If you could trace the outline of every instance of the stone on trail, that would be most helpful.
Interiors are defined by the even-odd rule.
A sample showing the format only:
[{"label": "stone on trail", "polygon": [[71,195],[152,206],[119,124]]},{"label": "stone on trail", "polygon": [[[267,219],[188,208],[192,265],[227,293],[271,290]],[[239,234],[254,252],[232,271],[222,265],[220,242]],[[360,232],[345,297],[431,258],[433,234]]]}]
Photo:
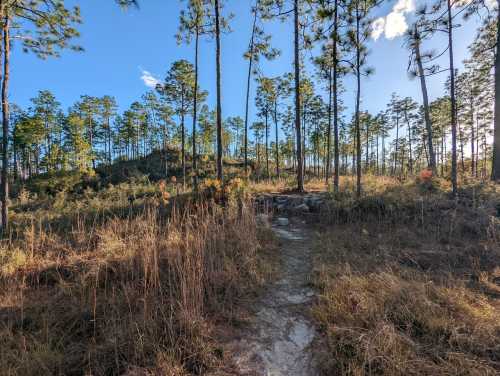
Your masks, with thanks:
[{"label": "stone on trail", "polygon": [[298,211],[305,212],[309,212],[309,206],[304,203],[302,204],[301,204],[297,206],[296,205],[294,209]]},{"label": "stone on trail", "polygon": [[281,218],[277,218],[277,222],[279,226],[286,226],[290,223],[289,222],[288,218],[280,217]]}]

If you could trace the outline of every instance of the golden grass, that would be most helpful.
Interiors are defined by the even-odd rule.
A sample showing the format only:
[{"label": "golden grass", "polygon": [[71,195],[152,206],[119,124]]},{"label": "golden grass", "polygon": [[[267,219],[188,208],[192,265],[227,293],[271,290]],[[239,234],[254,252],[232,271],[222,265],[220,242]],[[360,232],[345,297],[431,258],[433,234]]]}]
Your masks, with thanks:
[{"label": "golden grass", "polygon": [[[419,188],[410,185],[406,187],[393,187],[385,192],[348,204],[338,204],[334,210],[342,211],[344,215],[331,215],[339,220],[323,229],[316,243],[315,276],[320,296],[312,311],[323,337],[317,347],[323,375],[497,375],[500,371],[500,250],[498,234],[500,223],[484,202],[476,203],[482,208],[470,209],[472,199],[455,207],[439,195],[415,200],[412,195]],[[344,214],[350,210],[357,214]]]},{"label": "golden grass", "polygon": [[230,205],[224,208],[205,202],[196,202],[168,212],[153,201],[122,216],[94,217],[88,213],[86,218],[76,216],[60,227],[49,220],[26,222],[19,226],[14,239],[4,241],[0,250],[0,370],[2,375],[67,375],[152,374],[173,375],[204,374],[225,365],[225,355],[215,339],[214,330],[216,322],[226,325],[238,319],[238,302],[254,292],[263,281],[269,269],[259,258],[261,239],[258,235],[252,208],[248,203],[238,209]]},{"label": "golden grass", "polygon": [[[262,179],[258,181],[253,180],[248,183],[251,192],[256,194],[263,193],[282,193],[295,190],[296,186],[296,181],[294,176],[287,176],[279,179]],[[392,177],[386,177],[371,175],[366,175],[362,177],[363,191],[366,194],[380,193],[393,187],[403,185],[400,181]],[[304,190],[307,192],[318,192],[333,191],[333,182],[332,177],[327,185],[324,178],[313,178],[304,179]],[[356,191],[356,178],[352,176],[340,176],[339,183],[339,192],[345,194],[354,194]]]}]

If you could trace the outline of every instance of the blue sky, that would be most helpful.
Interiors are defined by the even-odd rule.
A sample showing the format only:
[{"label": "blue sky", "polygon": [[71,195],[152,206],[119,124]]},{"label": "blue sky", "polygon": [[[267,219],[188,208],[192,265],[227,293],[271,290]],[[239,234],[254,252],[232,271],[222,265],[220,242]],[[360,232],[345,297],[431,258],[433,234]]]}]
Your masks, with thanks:
[{"label": "blue sky", "polygon": [[[193,46],[178,46],[175,39],[181,2],[177,0],[142,0],[140,9],[123,11],[110,0],[87,0],[83,1],[65,1],[69,4],[80,4],[84,23],[80,26],[81,36],[79,42],[85,49],[84,53],[64,52],[59,59],[40,60],[33,56],[24,54],[19,47],[14,49],[10,100],[24,107],[29,106],[29,100],[40,90],[47,89],[52,91],[66,109],[84,94],[96,96],[115,95],[122,111],[138,98],[148,89],[141,78],[145,71],[160,79],[164,77],[171,63],[180,58],[193,59]],[[388,39],[382,34],[378,40],[369,42],[370,53],[369,62],[375,69],[375,75],[364,80],[362,86],[363,108],[375,113],[384,108],[389,100],[393,91],[402,96],[412,96],[420,102],[421,96],[418,82],[409,80],[406,72],[408,52],[404,49],[402,37]],[[228,0],[225,13],[233,12],[235,16],[231,23],[233,32],[222,36],[222,73],[223,116],[243,116],[247,65],[242,56],[247,46],[251,27],[250,5],[254,0]],[[273,35],[273,44],[281,50],[281,56],[276,60],[262,65],[263,72],[270,77],[292,70],[293,46],[293,36],[290,22],[266,24],[266,30]],[[215,85],[214,40],[204,39],[201,44],[200,59],[200,73],[201,87],[211,92],[208,101],[212,107],[215,101]],[[477,21],[469,21],[455,32],[455,60],[460,63],[467,55],[467,47],[474,38]],[[411,0],[387,1],[372,14],[374,18],[385,16],[395,9],[396,4],[409,6]],[[442,94],[445,73],[429,79],[430,97],[434,98]],[[344,97],[350,113],[355,92],[352,79],[347,79]],[[442,37],[437,37],[426,44],[427,48],[441,49],[446,43]],[[411,19],[412,12],[403,12],[404,17]],[[396,28],[402,25],[394,24]]]}]

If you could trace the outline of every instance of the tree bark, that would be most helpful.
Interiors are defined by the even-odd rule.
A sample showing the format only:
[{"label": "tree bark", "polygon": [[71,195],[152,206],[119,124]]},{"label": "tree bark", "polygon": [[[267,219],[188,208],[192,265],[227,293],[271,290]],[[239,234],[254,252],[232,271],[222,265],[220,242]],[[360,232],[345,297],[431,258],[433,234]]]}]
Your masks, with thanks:
[{"label": "tree bark", "polygon": [[[500,38],[500,12],[497,12],[497,24],[496,49],[494,67],[494,88],[495,92],[494,109],[494,126],[493,149],[493,155],[491,179],[495,181],[500,181],[500,58],[499,54]],[[497,4],[500,10],[500,0],[497,0]]]},{"label": "tree bark", "polygon": [[365,162],[365,173],[367,173],[369,169],[369,122],[367,119],[366,124],[366,142],[365,147],[366,151]]},{"label": "tree bark", "polygon": [[407,124],[408,132],[408,138],[409,154],[408,165],[410,174],[413,174],[413,164],[412,147],[411,142],[412,144],[411,131],[411,125],[408,117],[407,110],[406,108],[405,110],[405,120]]},{"label": "tree bark", "polygon": [[266,166],[266,176],[268,180],[270,176],[269,167],[269,145],[268,141],[269,135],[269,130],[268,111],[266,108],[265,115],[265,146]]},{"label": "tree bark", "polygon": [[183,189],[187,188],[186,187],[186,167],[185,146],[185,124],[184,103],[184,87],[182,87],[181,102],[181,153],[182,175],[182,179]]},{"label": "tree bark", "polygon": [[359,4],[356,4],[356,75],[357,89],[356,93],[355,116],[356,147],[356,196],[359,198],[361,195],[361,147],[360,124],[360,106],[361,84],[361,65],[360,36],[360,25]]},{"label": "tree bark", "polygon": [[397,167],[398,154],[399,138],[399,112],[397,112],[396,119],[396,130],[395,147],[395,151],[393,163],[393,175],[396,175]]},{"label": "tree bark", "polygon": [[280,165],[279,144],[279,134],[278,123],[277,98],[276,99],[274,103],[274,112],[275,132],[275,143],[276,163],[276,173],[278,180],[280,177]]},{"label": "tree bark", "polygon": [[217,179],[221,181],[223,180],[223,163],[222,161],[223,157],[222,134],[222,117],[221,94],[221,68],[220,57],[221,53],[220,36],[220,11],[219,0],[214,0],[215,12],[216,45],[216,80],[217,102],[216,111],[217,117],[216,121],[217,143],[217,157],[216,159]]},{"label": "tree bark", "polygon": [[334,19],[333,49],[333,88],[334,86],[333,95],[333,111],[334,133],[334,192],[338,194],[339,188],[339,141],[338,118],[338,66],[337,51],[338,29],[338,0],[335,0]]},{"label": "tree bark", "polygon": [[429,166],[434,173],[436,173],[436,159],[433,144],[433,136],[432,125],[430,117],[429,105],[427,89],[425,77],[420,51],[420,36],[417,25],[415,25],[414,37],[415,47],[415,56],[417,65],[418,73],[420,79],[424,110],[424,116],[427,135],[427,141],[429,153]]},{"label": "tree bark", "polygon": [[249,51],[250,52],[248,68],[247,79],[246,95],[245,112],[245,117],[244,140],[244,165],[245,173],[248,174],[248,128],[249,110],[249,106],[250,88],[252,71],[254,48],[255,34],[256,30],[257,14],[258,10],[259,0],[256,0],[256,4],[254,12],[254,17],[251,37]]},{"label": "tree bark", "polygon": [[474,120],[474,97],[472,93],[471,92],[470,101],[470,113],[471,119],[470,117],[471,129],[471,176],[475,176],[475,141]]},{"label": "tree bark", "polygon": [[300,74],[299,41],[299,7],[298,0],[294,0],[294,66],[295,88],[295,122],[297,145],[297,188],[298,192],[304,192],[303,179],[303,164],[302,151],[301,128],[301,117],[300,110],[301,112],[300,85]]},{"label": "tree bark", "polygon": [[451,8],[451,0],[447,0],[448,16],[448,36],[449,48],[450,70],[450,86],[451,108],[451,126],[452,144],[451,177],[453,195],[455,196],[458,194],[457,177],[457,114],[456,109],[455,86],[455,76],[453,52],[453,30]]},{"label": "tree bark", "polygon": [[8,94],[10,65],[10,19],[7,11],[5,11],[5,15],[3,27],[3,50],[4,56],[2,90],[2,119],[3,123],[2,130],[2,159],[1,194],[2,211],[1,215],[2,219],[2,232],[5,234],[8,229],[8,197],[9,193],[8,186],[8,148],[9,126],[9,109]]},{"label": "tree bark", "polygon": [[328,73],[329,77],[329,86],[328,109],[328,121],[327,125],[326,144],[326,154],[325,173],[325,177],[327,187],[330,176],[331,162],[331,136],[332,114],[332,98],[333,92],[332,94],[333,88],[332,83],[333,79],[332,74],[332,68],[330,68]]},{"label": "tree bark", "polygon": [[198,179],[197,172],[197,161],[196,138],[197,112],[198,100],[198,71],[199,40],[199,25],[198,27],[199,19],[196,20],[197,24],[195,34],[195,53],[194,76],[194,85],[193,102],[192,137],[192,164],[193,180],[193,184],[195,191],[197,188]]}]

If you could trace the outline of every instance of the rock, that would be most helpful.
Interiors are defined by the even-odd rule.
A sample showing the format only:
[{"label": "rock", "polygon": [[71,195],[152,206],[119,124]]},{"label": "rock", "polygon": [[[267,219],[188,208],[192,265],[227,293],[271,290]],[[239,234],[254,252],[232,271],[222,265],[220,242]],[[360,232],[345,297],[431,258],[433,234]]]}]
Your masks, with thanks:
[{"label": "rock", "polygon": [[303,203],[299,205],[294,207],[295,210],[298,211],[305,212],[309,212],[309,210],[310,210],[308,205],[304,203]]},{"label": "rock", "polygon": [[310,198],[306,203],[310,208],[310,209],[315,211],[319,211],[324,204],[324,200],[319,197],[312,197],[314,198]]},{"label": "rock", "polygon": [[287,201],[286,205],[289,210],[293,210],[295,207],[300,205],[304,203],[304,201],[300,197],[298,198],[295,197],[291,198]]},{"label": "rock", "polygon": [[289,222],[288,218],[280,217],[278,218],[277,219],[277,224],[280,226],[288,226]]},{"label": "rock", "polygon": [[288,200],[288,197],[284,196],[277,196],[275,199],[275,201],[279,204],[286,204]]}]

